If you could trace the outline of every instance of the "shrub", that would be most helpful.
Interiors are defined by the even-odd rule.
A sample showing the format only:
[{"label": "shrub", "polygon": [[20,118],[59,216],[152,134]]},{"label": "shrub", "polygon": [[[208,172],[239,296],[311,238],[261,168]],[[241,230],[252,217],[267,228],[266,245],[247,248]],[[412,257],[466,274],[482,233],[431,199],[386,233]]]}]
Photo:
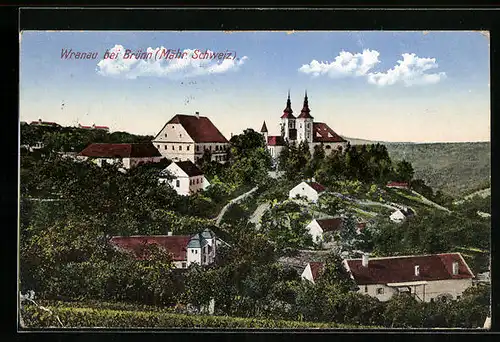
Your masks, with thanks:
[{"label": "shrub", "polygon": [[59,306],[50,307],[54,314],[42,312],[37,307],[30,305],[25,307],[23,318],[28,328],[36,328],[59,327],[54,315],[59,317],[65,328],[90,327],[123,328],[246,328],[360,328],[356,326],[350,326],[333,323],[318,323],[280,320],[245,318],[221,316],[207,316],[178,314],[163,312],[141,311],[124,311],[105,309]]}]

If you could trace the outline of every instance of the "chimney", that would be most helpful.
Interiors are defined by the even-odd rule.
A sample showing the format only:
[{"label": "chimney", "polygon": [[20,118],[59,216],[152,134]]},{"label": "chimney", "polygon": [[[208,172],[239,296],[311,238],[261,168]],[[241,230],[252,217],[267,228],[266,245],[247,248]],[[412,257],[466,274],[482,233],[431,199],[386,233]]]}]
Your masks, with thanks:
[{"label": "chimney", "polygon": [[420,272],[419,269],[419,265],[415,265],[414,270],[415,276],[419,276]]},{"label": "chimney", "polygon": [[459,271],[459,266],[458,262],[453,262],[452,267],[453,276],[454,275],[458,275]]},{"label": "chimney", "polygon": [[197,110],[195,113],[197,118],[199,119],[199,113]]},{"label": "chimney", "polygon": [[362,266],[364,267],[368,267],[369,263],[369,254],[366,253],[362,255]]},{"label": "chimney", "polygon": [[314,184],[315,180],[315,177],[312,177],[311,179],[311,183],[312,181]]},{"label": "chimney", "polygon": [[172,236],[173,235],[172,231],[168,231],[167,234],[167,236]]}]

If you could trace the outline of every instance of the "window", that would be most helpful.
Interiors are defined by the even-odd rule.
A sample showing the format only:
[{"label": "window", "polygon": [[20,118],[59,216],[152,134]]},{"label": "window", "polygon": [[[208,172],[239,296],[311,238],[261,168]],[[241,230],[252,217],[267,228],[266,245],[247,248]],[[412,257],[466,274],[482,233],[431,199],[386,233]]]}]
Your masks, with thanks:
[{"label": "window", "polygon": [[197,178],[196,181],[197,184],[199,184],[199,178]]},{"label": "window", "polygon": [[302,128],[302,124],[300,124],[299,128]]},{"label": "window", "polygon": [[364,290],[365,294],[366,293],[368,292],[368,288],[367,285],[365,285]]},{"label": "window", "polygon": [[167,145],[164,145],[164,150],[168,149],[167,148]]},{"label": "window", "polygon": [[179,151],[182,151],[182,146],[179,146]]},{"label": "window", "polygon": [[176,180],[176,187],[180,187],[180,180]]},{"label": "window", "polygon": [[186,263],[182,263],[182,268],[186,268]]},{"label": "window", "polygon": [[157,148],[160,149],[160,145],[157,145]]},{"label": "window", "polygon": [[210,144],[209,148],[210,152],[212,150],[212,146]]},{"label": "window", "polygon": [[182,138],[182,134],[179,134],[179,137]]},{"label": "window", "polygon": [[199,145],[196,146],[196,151],[199,151]]},{"label": "window", "polygon": [[382,288],[377,288],[377,295],[381,295],[384,294],[384,289]]},{"label": "window", "polygon": [[195,250],[195,254],[198,254],[198,250]]},{"label": "window", "polygon": [[215,147],[216,152],[217,151],[219,150],[219,146],[217,144]]},{"label": "window", "polygon": [[462,296],[457,295],[456,299],[459,300],[461,297]]},{"label": "window", "polygon": [[165,138],[167,138],[167,133],[164,134]]},{"label": "window", "polygon": [[203,256],[203,263],[206,263],[206,256]]},{"label": "window", "polygon": [[190,146],[189,145],[186,147],[187,151],[191,150],[190,149]]},{"label": "window", "polygon": [[174,127],[176,126],[172,126],[172,129],[176,128]]},{"label": "window", "polygon": [[172,146],[172,150],[175,150],[175,148],[173,144]]},{"label": "window", "polygon": [[432,304],[434,302],[434,298],[431,298],[430,301]]}]

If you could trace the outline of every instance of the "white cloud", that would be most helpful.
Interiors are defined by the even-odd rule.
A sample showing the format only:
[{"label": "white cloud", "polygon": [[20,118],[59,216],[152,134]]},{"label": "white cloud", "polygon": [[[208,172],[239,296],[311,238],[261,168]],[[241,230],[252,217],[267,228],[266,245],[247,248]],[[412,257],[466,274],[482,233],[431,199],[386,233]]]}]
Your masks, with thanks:
[{"label": "white cloud", "polygon": [[368,76],[368,83],[379,85],[379,86],[392,85],[398,83],[402,83],[406,86],[432,84],[437,83],[446,77],[445,72],[433,73],[425,73],[426,71],[438,68],[438,65],[435,58],[421,58],[412,53],[412,54],[406,53],[402,55],[403,60],[399,60],[397,65],[385,72],[370,73]]},{"label": "white cloud", "polygon": [[327,75],[333,78],[351,76],[363,76],[371,69],[380,62],[378,58],[380,52],[373,50],[366,49],[361,53],[353,54],[342,50],[332,63],[324,62],[319,62],[315,60],[308,64],[306,64],[299,68],[300,72],[314,75],[312,76]]},{"label": "white cloud", "polygon": [[118,58],[110,59],[102,59],[97,65],[96,70],[98,74],[105,76],[114,76],[134,79],[141,76],[148,76],[177,78],[198,76],[210,74],[221,74],[230,71],[234,71],[238,70],[240,66],[244,64],[248,57],[234,58],[234,52],[229,55],[222,51],[224,58],[202,58],[206,52],[211,55],[220,53],[209,50],[198,50],[186,49],[181,52],[181,56],[184,52],[184,58],[166,58],[164,53],[170,49],[163,47],[154,48],[148,47],[145,53],[150,55],[148,58],[138,56],[138,58],[132,55],[125,56],[126,49],[121,45],[115,45],[109,52],[117,53]]},{"label": "white cloud", "polygon": [[375,50],[364,49],[362,53],[353,54],[342,50],[333,62],[320,62],[314,60],[308,64],[303,65],[298,70],[303,73],[312,75],[314,77],[322,75],[326,75],[333,78],[348,77],[365,77],[369,83],[380,86],[391,85],[398,83],[402,83],[406,86],[430,84],[437,83],[446,77],[445,72],[433,73],[425,73],[429,70],[438,68],[435,58],[421,58],[413,54],[406,53],[402,55],[403,60],[399,60],[395,66],[385,72],[373,72],[372,70],[376,65],[380,63],[379,57],[380,53]]}]

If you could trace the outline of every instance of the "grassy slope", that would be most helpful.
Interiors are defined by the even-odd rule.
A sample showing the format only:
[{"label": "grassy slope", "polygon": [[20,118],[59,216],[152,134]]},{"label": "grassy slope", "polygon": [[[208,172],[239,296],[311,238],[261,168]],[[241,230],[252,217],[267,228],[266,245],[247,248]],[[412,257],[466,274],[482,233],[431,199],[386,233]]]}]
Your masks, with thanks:
[{"label": "grassy slope", "polygon": [[407,144],[389,143],[386,145],[391,157],[396,160],[405,159],[412,163],[415,170],[415,178],[420,178],[425,180],[433,189],[442,191],[455,197],[459,197],[473,190],[487,187],[487,183],[490,179],[491,154],[489,142],[481,142],[477,143],[444,143],[422,144]]}]

